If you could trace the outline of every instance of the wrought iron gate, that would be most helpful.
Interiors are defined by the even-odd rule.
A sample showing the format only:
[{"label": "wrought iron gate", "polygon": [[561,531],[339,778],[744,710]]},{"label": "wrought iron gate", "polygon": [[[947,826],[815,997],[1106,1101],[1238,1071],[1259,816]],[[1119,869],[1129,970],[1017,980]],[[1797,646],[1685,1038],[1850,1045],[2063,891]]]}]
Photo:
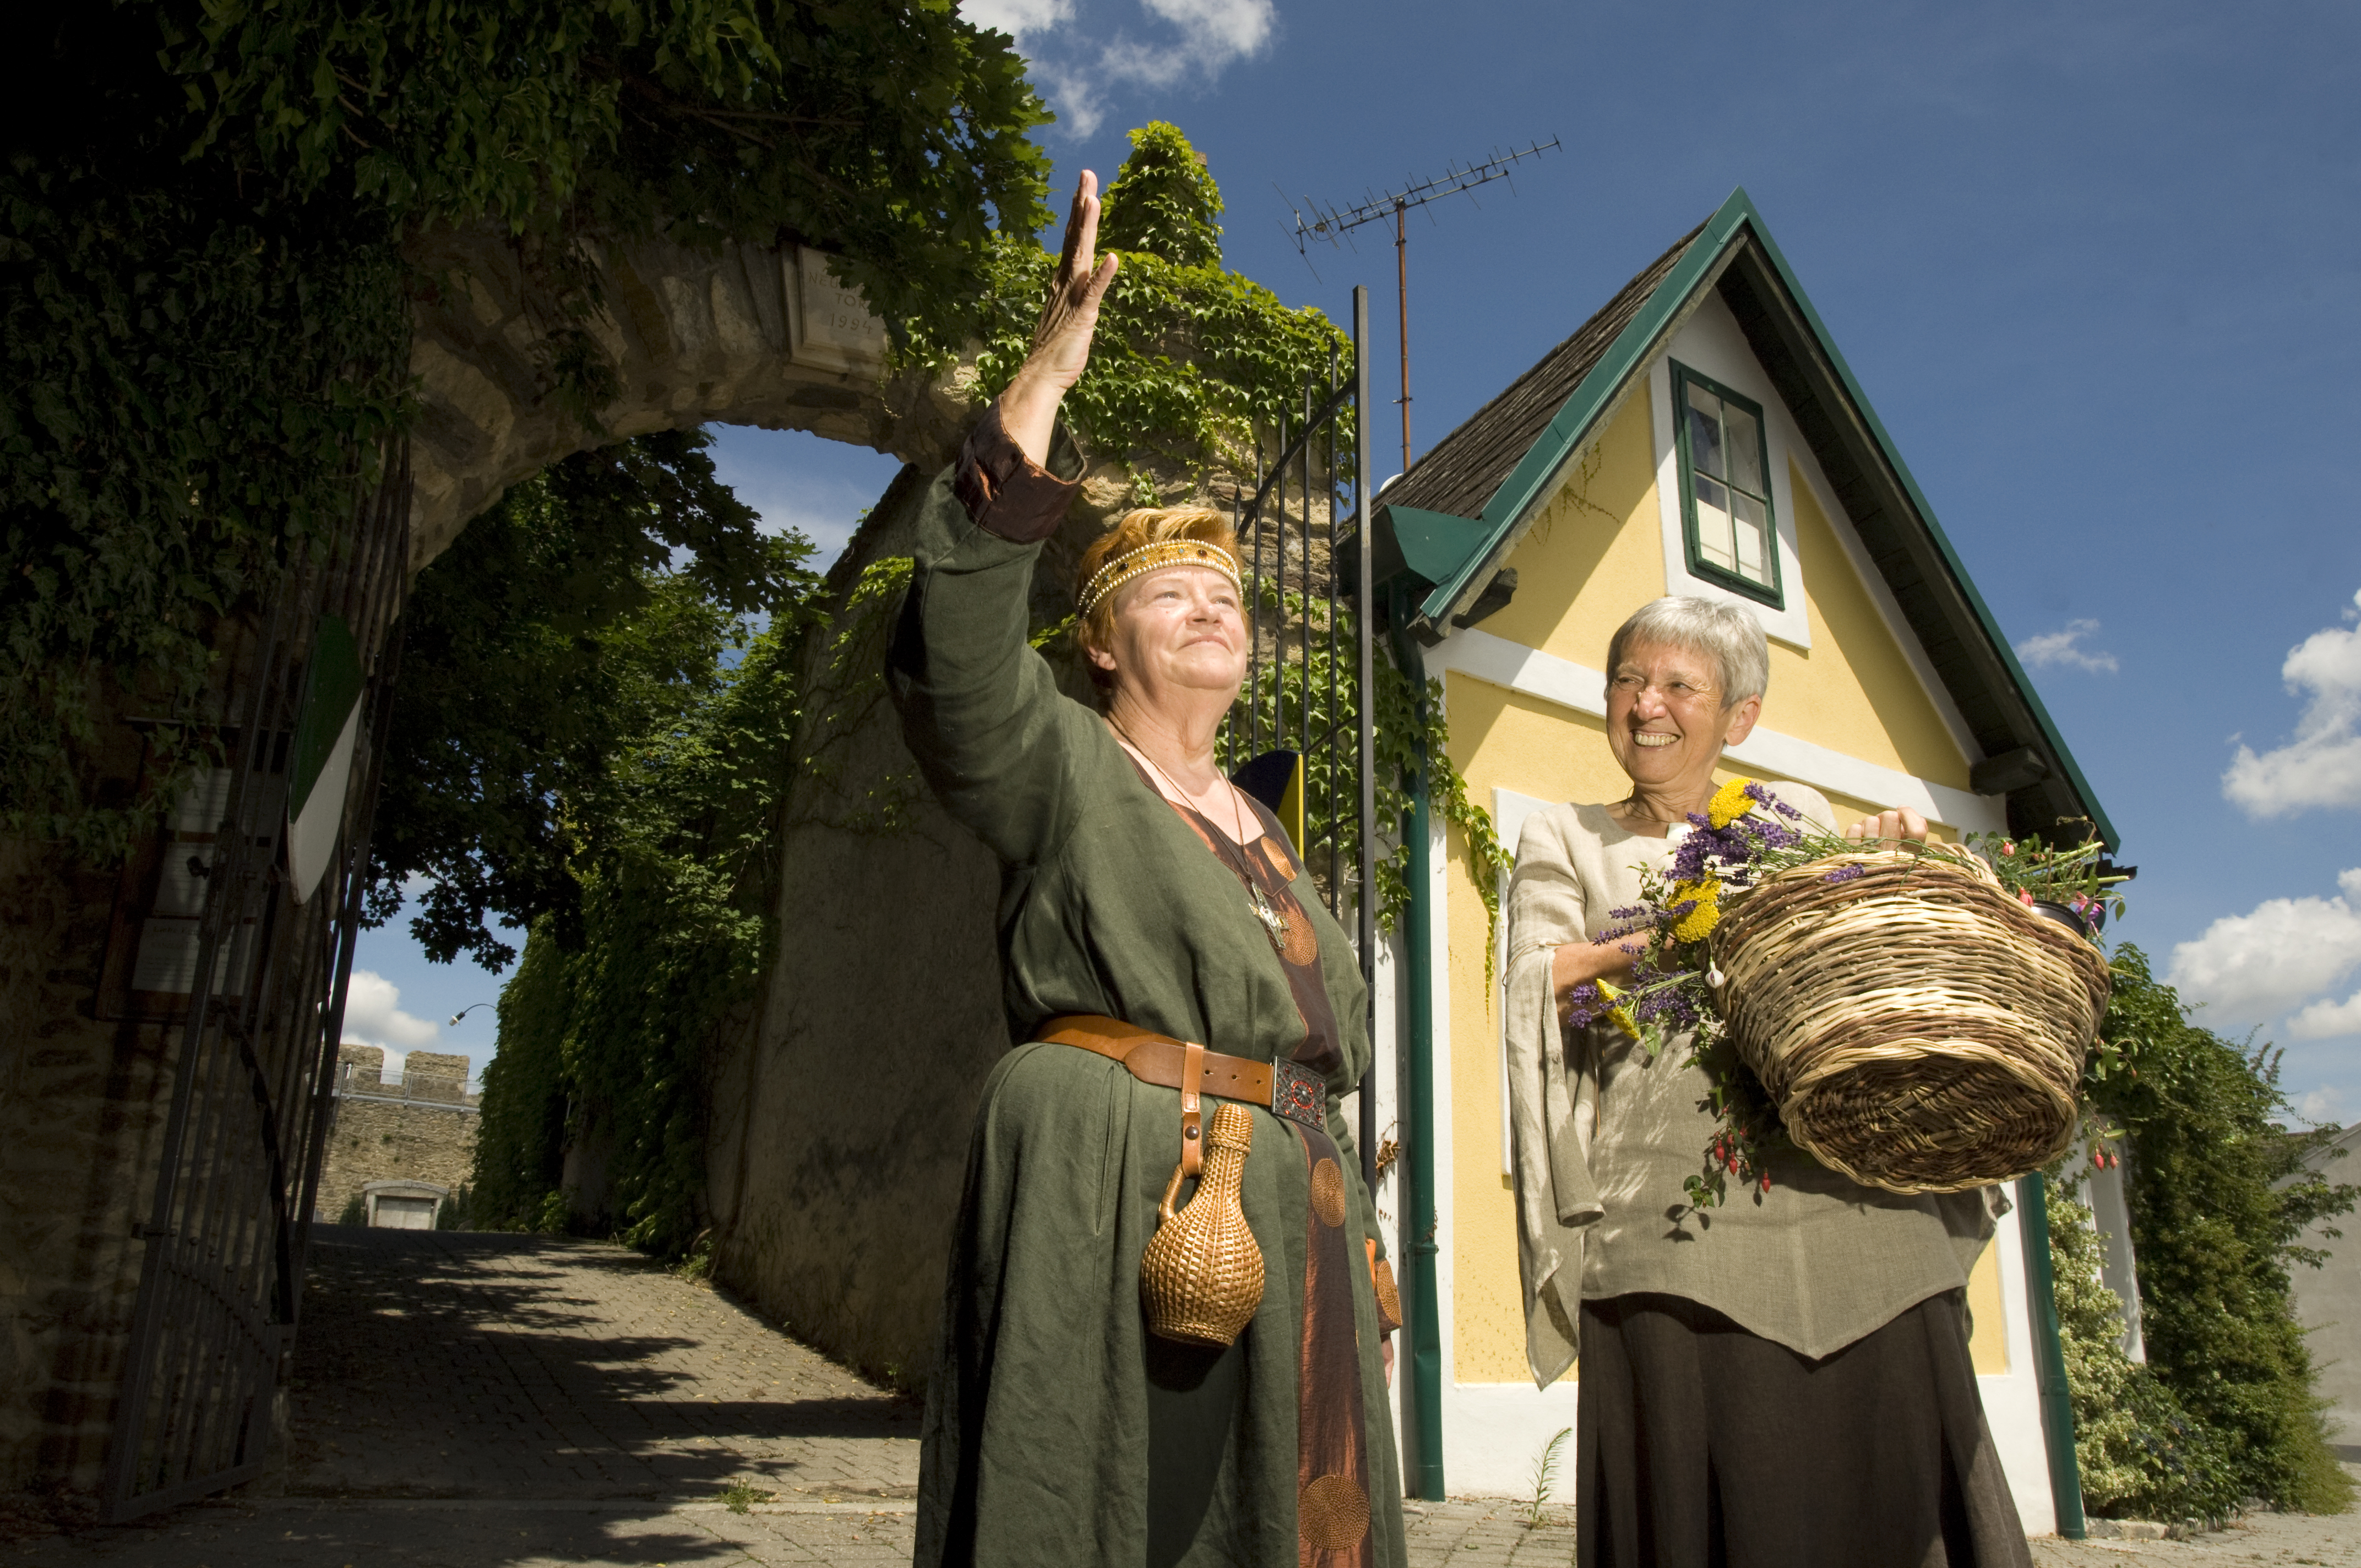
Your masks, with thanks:
[{"label": "wrought iron gate", "polygon": [[[411,488],[406,448],[397,448],[327,562],[294,569],[226,652],[214,712],[157,721],[206,726],[219,736],[225,765],[199,777],[152,848],[131,918],[119,918],[100,1004],[136,1027],[168,1063],[172,1091],[145,1217],[137,1223],[145,1251],[103,1488],[105,1516],[124,1519],[239,1484],[261,1473],[293,1334],[368,855],[367,845],[400,650],[395,622],[407,582]],[[291,872],[304,861],[290,820],[290,787],[313,752],[350,761],[324,773],[321,809],[327,869],[309,890]],[[361,685],[343,729],[324,752],[302,722],[319,712],[342,648]]]},{"label": "wrought iron gate", "polygon": [[[1334,353],[1325,390],[1305,381],[1301,421],[1279,419],[1273,456],[1258,472],[1256,490],[1234,499],[1234,522],[1244,554],[1251,638],[1248,678],[1222,735],[1222,759],[1239,784],[1282,815],[1334,916],[1353,929],[1370,1000],[1369,1027],[1375,1038],[1376,872],[1375,677],[1369,614],[1371,488],[1367,465],[1367,290],[1353,290],[1352,378],[1340,384]],[[1378,1135],[1374,1069],[1362,1083],[1356,1139],[1365,1176],[1375,1189]],[[1289,511],[1291,479],[1296,510]]]}]

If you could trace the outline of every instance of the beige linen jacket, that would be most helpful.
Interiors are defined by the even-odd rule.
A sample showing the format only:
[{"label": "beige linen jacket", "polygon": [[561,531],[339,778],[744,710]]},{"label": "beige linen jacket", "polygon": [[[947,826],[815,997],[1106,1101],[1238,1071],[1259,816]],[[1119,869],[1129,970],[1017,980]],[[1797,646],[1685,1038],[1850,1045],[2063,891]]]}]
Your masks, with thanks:
[{"label": "beige linen jacket", "polygon": [[[1611,1024],[1570,1030],[1560,1024],[1551,984],[1551,951],[1560,944],[1594,939],[1616,923],[1609,911],[1638,903],[1642,863],[1663,869],[1676,840],[1637,837],[1620,828],[1602,805],[1556,805],[1526,818],[1507,898],[1505,1020],[1512,1154],[1529,1366],[1539,1386],[1556,1380],[1576,1358],[1580,1302],[1635,1292],[1666,1293],[1698,1302],[1815,1360],[1854,1342],[1926,1298],[1960,1288],[2005,1204],[1996,1189],[1944,1197],[1900,1195],[1858,1185],[1792,1148],[1772,1156],[1769,1193],[1732,1192],[1718,1209],[1689,1209],[1683,1179],[1700,1171],[1716,1121],[1702,1106],[1708,1082],[1702,1069],[1686,1066],[1688,1037],[1675,1035],[1653,1061]],[[1809,787],[1781,783],[1776,795],[1822,826],[1833,822],[1828,801]]]}]

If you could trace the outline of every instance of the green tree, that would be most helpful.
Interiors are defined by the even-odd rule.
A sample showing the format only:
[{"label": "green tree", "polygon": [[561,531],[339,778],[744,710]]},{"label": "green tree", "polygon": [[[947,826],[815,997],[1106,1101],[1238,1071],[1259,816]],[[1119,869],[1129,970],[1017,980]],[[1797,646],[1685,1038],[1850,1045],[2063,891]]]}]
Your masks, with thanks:
[{"label": "green tree", "polygon": [[[380,923],[400,908],[406,882],[427,879],[411,926],[430,958],[446,962],[464,951],[497,970],[515,954],[491,929],[497,920],[524,928],[547,916],[555,939],[571,946],[580,939],[578,856],[598,853],[615,830],[617,768],[645,738],[682,719],[720,680],[718,663],[743,615],[793,613],[810,580],[801,565],[810,547],[800,536],[763,536],[756,515],[715,477],[702,431],[653,434],[571,457],[511,489],[423,573],[405,615],[405,646],[372,852],[369,917]],[[676,552],[686,559],[679,573],[664,572]]]},{"label": "green tree", "polygon": [[475,1224],[545,1228],[569,1144],[600,1149],[609,1181],[604,1219],[631,1242],[670,1255],[687,1251],[702,1227],[708,1088],[703,1070],[718,1035],[752,999],[774,936],[770,910],[777,804],[790,773],[800,618],[782,613],[730,663],[721,646],[692,681],[675,683],[680,622],[705,623],[710,611],[691,583],[673,576],[609,634],[643,684],[677,691],[679,701],[640,700],[631,710],[650,718],[621,741],[589,794],[581,845],[562,868],[579,886],[573,932],[562,934],[555,913],[538,917],[500,1004],[500,1048],[487,1069],[470,1216]]},{"label": "green tree", "polygon": [[2172,988],[2155,981],[2144,953],[2126,945],[2114,955],[2115,986],[2102,1031],[2121,1061],[2094,1085],[2094,1102],[2125,1128],[2130,1153],[2128,1190],[2148,1364],[2189,1414],[2222,1442],[2236,1496],[2258,1496],[2276,1507],[2335,1513],[2350,1504],[2352,1487],[2327,1443],[2309,1354],[2290,1301],[2290,1269],[2320,1261],[2301,1238],[2314,1223],[2351,1211],[2361,1190],[2330,1181],[2303,1160],[2335,1136],[2335,1128],[2290,1134],[2274,1122],[2289,1110],[2279,1086],[2277,1052],[2267,1047],[2246,1050],[2192,1023]]}]

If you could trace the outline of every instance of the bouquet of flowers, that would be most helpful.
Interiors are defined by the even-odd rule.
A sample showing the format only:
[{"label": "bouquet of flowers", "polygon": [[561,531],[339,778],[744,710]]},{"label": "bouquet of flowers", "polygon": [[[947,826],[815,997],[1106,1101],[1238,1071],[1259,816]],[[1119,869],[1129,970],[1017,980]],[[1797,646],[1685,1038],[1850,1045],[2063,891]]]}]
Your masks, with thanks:
[{"label": "bouquet of flowers", "polygon": [[1728,979],[1717,962],[1715,938],[1728,911],[1769,878],[1821,861],[1830,862],[1816,880],[1837,886],[1870,876],[1872,860],[1897,856],[1966,871],[2092,943],[2106,913],[2121,913],[2122,899],[2097,842],[2062,849],[1992,835],[1972,836],[1964,846],[1908,839],[1896,846],[1850,840],[1807,820],[1759,783],[1739,778],[1722,786],[1678,834],[1666,870],[1643,869],[1642,903],[1610,913],[1615,923],[1597,939],[1638,952],[1637,963],[1625,984],[1598,981],[1574,988],[1567,1021],[1578,1026],[1602,1021],[1630,1036],[1650,1062],[1676,1036],[1686,1036],[1689,1064],[1703,1068],[1709,1086],[1700,1106],[1715,1117],[1716,1128],[1686,1187],[1690,1203],[1702,1210],[1723,1202],[1733,1180],[1759,1201],[1771,1184],[1769,1151],[1792,1142],[1779,1105],[1730,1036]]}]

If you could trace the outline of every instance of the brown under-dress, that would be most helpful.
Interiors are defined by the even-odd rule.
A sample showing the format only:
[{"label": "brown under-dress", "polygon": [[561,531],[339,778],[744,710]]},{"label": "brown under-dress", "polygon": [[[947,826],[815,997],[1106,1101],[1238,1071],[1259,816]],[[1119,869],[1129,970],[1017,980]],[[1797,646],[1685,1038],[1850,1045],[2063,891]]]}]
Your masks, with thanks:
[{"label": "brown under-dress", "polygon": [[1815,1362],[1684,1297],[1636,1293],[1582,1303],[1577,1450],[1577,1562],[1581,1568],[2030,1568],[2030,1555],[1980,1403],[1959,1294],[1949,1292],[1921,1301],[1853,1343]]},{"label": "brown under-dress", "polygon": [[[1368,1563],[1369,1465],[1360,1411],[1364,1402],[1355,1349],[1353,1277],[1357,1250],[1346,1234],[1343,1156],[1323,1129],[1299,1122],[1312,1222],[1306,1228],[1302,1322],[1298,1364],[1298,1452],[1299,1527],[1308,1563],[1316,1551],[1326,1568]],[[1216,1453],[1235,1419],[1240,1347],[1215,1352],[1150,1338],[1149,1368],[1148,1568],[1178,1563],[1197,1534],[1214,1477],[1198,1455]],[[1322,975],[1318,933],[1290,885],[1301,872],[1273,814],[1253,803],[1262,834],[1242,846],[1200,811],[1165,796],[1137,757],[1130,758],[1144,787],[1162,798],[1240,883],[1240,897],[1252,903],[1249,885],[1276,917],[1269,935],[1303,1025],[1302,1040],[1290,1058],[1323,1078],[1341,1066],[1335,1014]]]}]

